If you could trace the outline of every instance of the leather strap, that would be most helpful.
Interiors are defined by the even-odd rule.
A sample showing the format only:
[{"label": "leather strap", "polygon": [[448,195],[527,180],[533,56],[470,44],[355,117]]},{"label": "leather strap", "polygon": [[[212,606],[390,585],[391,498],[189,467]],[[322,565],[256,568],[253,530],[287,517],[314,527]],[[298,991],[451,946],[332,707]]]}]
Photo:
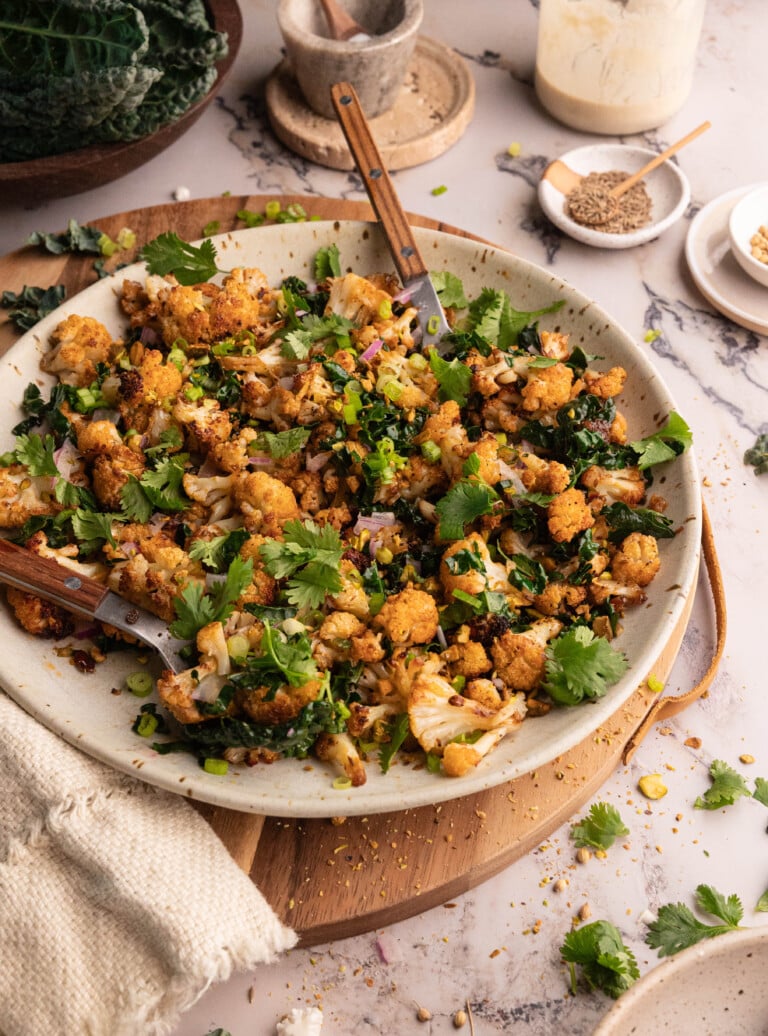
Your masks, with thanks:
[{"label": "leather strap", "polygon": [[715,676],[721,660],[725,644],[727,623],[725,594],[721,571],[715,546],[712,528],[706,507],[702,508],[702,550],[709,581],[710,591],[714,602],[716,625],[716,642],[707,670],[695,686],[683,694],[663,697],[655,701],[625,747],[622,758],[623,762],[627,763],[640,743],[654,725],[679,713],[704,694],[709,688]]}]

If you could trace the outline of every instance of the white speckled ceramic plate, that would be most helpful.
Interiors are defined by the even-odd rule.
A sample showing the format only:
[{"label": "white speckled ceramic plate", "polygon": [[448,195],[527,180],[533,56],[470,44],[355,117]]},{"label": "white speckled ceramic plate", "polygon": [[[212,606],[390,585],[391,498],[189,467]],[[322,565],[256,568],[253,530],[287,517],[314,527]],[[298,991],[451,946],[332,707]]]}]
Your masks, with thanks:
[{"label": "white speckled ceramic plate", "polygon": [[729,191],[710,202],[698,212],[692,222],[687,235],[685,252],[688,265],[697,287],[714,308],[737,324],[764,335],[768,335],[768,289],[755,281],[741,268],[732,254],[728,228],[730,214],[737,201],[760,185],[754,184]]},{"label": "white speckled ceramic plate", "polygon": [[768,926],[716,936],[664,960],[621,996],[592,1036],[718,1036],[764,1036],[768,1031],[768,1000],[765,983],[768,970]]},{"label": "white speckled ceramic plate", "polygon": [[[11,696],[46,725],[93,756],[166,789],[234,809],[278,816],[316,817],[387,812],[448,800],[485,789],[532,771],[577,744],[605,721],[647,676],[678,621],[696,579],[701,528],[700,495],[694,455],[689,451],[656,476],[656,487],[669,501],[668,513],[681,535],[661,542],[663,572],[651,585],[647,604],[626,620],[619,644],[631,662],[630,672],[599,702],[573,709],[554,710],[545,717],[528,721],[473,772],[460,779],[442,778],[406,765],[396,765],[384,776],[373,762],[364,787],[342,791],[332,789],[333,774],[319,762],[287,760],[251,768],[231,767],[225,777],[206,774],[187,753],[160,756],[130,730],[140,702],[129,694],[110,693],[136,665],[129,653],[113,656],[91,675],[79,674],[46,642],[29,638],[4,611],[0,612],[0,680]],[[629,393],[618,404],[627,416],[633,439],[652,433],[675,404],[661,378],[644,353],[601,308],[555,276],[504,251],[440,232],[416,229],[416,236],[430,270],[449,270],[462,277],[469,298],[486,286],[506,289],[518,310],[540,309],[558,298],[567,303],[559,312],[541,321],[541,327],[569,330],[573,342],[602,357],[606,368],[617,362],[628,370]],[[310,281],[316,249],[337,242],[343,267],[362,272],[392,270],[389,254],[376,224],[327,222],[269,226],[215,238],[221,267],[260,266],[275,285],[291,273]],[[117,335],[123,327],[112,278],[95,283],[42,321],[2,358],[0,384],[0,450],[12,445],[11,428],[19,419],[18,403],[29,380],[46,381],[37,364],[51,331],[66,314],[77,313],[98,317]],[[141,278],[144,270],[138,266],[121,271],[119,277]]]},{"label": "white speckled ceramic plate", "polygon": [[[608,233],[579,224],[568,216],[565,210],[565,195],[547,179],[541,178],[538,188],[539,201],[547,217],[557,226],[574,239],[589,246],[616,250],[634,247],[653,240],[671,226],[683,215],[690,199],[690,188],[686,177],[675,163],[668,160],[645,176],[644,181],[652,203],[651,222],[640,229],[627,233]],[[622,171],[630,175],[641,168],[658,154],[651,150],[620,144],[597,144],[581,147],[560,156],[560,160],[571,169],[582,176],[595,172]]]}]

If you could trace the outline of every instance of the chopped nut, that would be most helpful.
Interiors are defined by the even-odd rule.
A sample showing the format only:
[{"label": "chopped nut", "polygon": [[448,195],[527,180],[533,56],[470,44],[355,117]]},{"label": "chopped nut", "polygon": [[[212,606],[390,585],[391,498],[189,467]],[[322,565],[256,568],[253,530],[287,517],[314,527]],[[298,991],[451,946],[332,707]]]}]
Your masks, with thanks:
[{"label": "chopped nut", "polygon": [[750,754],[742,754],[739,758],[743,764],[751,764],[755,762],[755,758]]},{"label": "chopped nut", "polygon": [[554,882],[553,889],[556,892],[562,892],[567,888],[569,883],[567,879],[561,878]]},{"label": "chopped nut", "polygon": [[454,1014],[453,1019],[453,1025],[455,1029],[462,1028],[466,1024],[467,1020],[467,1015],[464,1010],[460,1009]]},{"label": "chopped nut", "polygon": [[591,907],[588,903],[584,903],[581,907],[578,912],[579,919],[582,921],[587,920],[592,914]]},{"label": "chopped nut", "polygon": [[425,1007],[419,1007],[417,1013],[416,1017],[419,1022],[426,1022],[432,1019],[432,1013]]},{"label": "chopped nut", "polygon": [[701,747],[702,742],[699,737],[688,737],[684,742],[684,746],[693,748],[697,749]]},{"label": "chopped nut", "polygon": [[666,795],[668,790],[663,782],[660,774],[655,773],[642,776],[638,782],[638,788],[645,797],[649,799],[656,800],[661,798]]},{"label": "chopped nut", "polygon": [[576,859],[578,863],[583,864],[587,863],[591,857],[591,851],[585,847],[578,848],[576,855]]}]

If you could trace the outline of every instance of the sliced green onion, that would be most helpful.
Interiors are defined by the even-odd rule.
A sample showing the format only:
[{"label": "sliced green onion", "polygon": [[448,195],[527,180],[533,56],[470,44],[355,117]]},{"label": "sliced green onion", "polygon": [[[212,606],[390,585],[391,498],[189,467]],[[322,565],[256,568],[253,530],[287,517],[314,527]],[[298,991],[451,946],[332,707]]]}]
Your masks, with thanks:
[{"label": "sliced green onion", "polygon": [[267,203],[265,207],[265,213],[267,218],[273,220],[277,218],[281,211],[280,201],[274,200]]},{"label": "sliced green onion", "polygon": [[235,634],[227,639],[227,646],[228,654],[235,662],[242,662],[248,654],[250,646],[247,637],[241,634]]},{"label": "sliced green onion", "polygon": [[436,463],[440,461],[442,455],[440,447],[433,440],[428,440],[421,444],[421,451],[423,456],[429,463]]},{"label": "sliced green onion", "polygon": [[151,737],[155,732],[158,726],[158,717],[151,713],[145,712],[139,717],[137,722],[133,728],[138,735],[145,738]]},{"label": "sliced green onion", "polygon": [[420,353],[412,353],[408,358],[408,365],[414,370],[418,371],[426,369],[428,365],[428,361],[424,355]]},{"label": "sliced green onion", "polygon": [[211,758],[206,758],[203,763],[203,768],[207,773],[215,775],[225,775],[228,771],[228,763],[225,759]]},{"label": "sliced green onion", "polygon": [[378,309],[378,314],[380,318],[385,320],[392,318],[392,304],[390,299],[383,299],[380,303]]},{"label": "sliced green onion", "polygon": [[439,320],[438,316],[434,315],[429,318],[427,325],[427,334],[433,335],[437,333],[439,329]]},{"label": "sliced green onion", "polygon": [[435,187],[430,191],[433,196],[438,196],[444,194],[447,190],[447,186],[443,185]]},{"label": "sliced green onion", "polygon": [[136,242],[136,234],[131,228],[124,227],[119,232],[116,239],[118,246],[122,249],[128,249],[133,247]]},{"label": "sliced green onion", "polygon": [[252,343],[247,343],[241,347],[241,355],[248,356],[255,355],[257,351],[256,346]]},{"label": "sliced green onion", "polygon": [[181,349],[172,348],[167,357],[168,362],[175,366],[180,371],[182,370],[186,362],[186,355]]},{"label": "sliced green onion", "polygon": [[219,232],[221,225],[219,220],[212,220],[203,227],[203,236],[208,237]]},{"label": "sliced green onion", "polygon": [[145,671],[138,671],[130,674],[126,679],[126,686],[131,693],[138,697],[146,697],[152,692],[154,684],[151,675]]},{"label": "sliced green onion", "polygon": [[654,675],[656,674],[651,674],[647,680],[647,686],[654,694],[660,694],[664,689],[665,684]]},{"label": "sliced green onion", "polygon": [[352,786],[352,782],[350,778],[345,776],[339,776],[334,779],[332,786],[334,790],[346,790]]},{"label": "sliced green onion", "polygon": [[394,402],[395,402],[402,396],[403,386],[395,379],[383,384],[382,393]]},{"label": "sliced green onion", "polygon": [[184,391],[185,398],[190,401],[194,401],[201,398],[204,394],[204,390],[202,386],[198,385],[188,385]]},{"label": "sliced green onion", "polygon": [[463,691],[466,683],[466,678],[462,675],[458,675],[450,682],[453,689],[459,693]]}]

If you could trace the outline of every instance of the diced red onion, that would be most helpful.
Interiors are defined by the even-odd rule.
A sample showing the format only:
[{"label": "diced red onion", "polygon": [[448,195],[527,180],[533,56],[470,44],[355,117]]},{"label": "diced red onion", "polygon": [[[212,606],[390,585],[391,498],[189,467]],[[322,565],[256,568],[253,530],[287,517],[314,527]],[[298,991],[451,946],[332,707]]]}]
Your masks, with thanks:
[{"label": "diced red onion", "polygon": [[404,289],[394,296],[393,297],[393,301],[404,304],[408,304],[411,300],[413,293],[413,289]]},{"label": "diced red onion", "polygon": [[382,963],[386,964],[398,962],[402,959],[398,946],[392,936],[385,932],[378,936],[375,944]]},{"label": "diced red onion", "polygon": [[294,381],[294,375],[279,378],[278,384],[283,388],[289,391],[293,389]]},{"label": "diced red onion", "polygon": [[378,352],[383,347],[384,343],[382,339],[377,338],[361,353],[359,359],[366,362],[370,361]]},{"label": "diced red onion", "polygon": [[122,554],[126,555],[134,555],[138,553],[139,547],[138,543],[135,541],[125,541],[119,545]]},{"label": "diced red onion", "polygon": [[96,626],[88,626],[76,631],[74,635],[76,639],[92,639],[100,634],[101,630]]},{"label": "diced red onion", "polygon": [[53,457],[54,461],[59,472],[65,479],[70,480],[70,476],[78,469],[78,462],[81,456],[72,442],[67,438],[63,443],[61,447],[54,452]]},{"label": "diced red onion", "polygon": [[311,473],[317,472],[325,466],[333,454],[329,451],[325,451],[317,454],[312,457],[307,458],[305,466],[307,471]]},{"label": "diced red onion", "polygon": [[273,463],[271,458],[269,456],[262,454],[258,454],[256,455],[249,456],[248,461],[249,465],[253,467],[264,467],[269,466]]},{"label": "diced red onion", "polygon": [[219,475],[220,471],[212,459],[208,455],[200,467],[197,473],[198,477],[205,478]]},{"label": "diced red onion", "polygon": [[396,523],[396,515],[392,512],[375,512],[367,516],[363,515],[359,516],[353,529],[353,533],[357,534],[365,529],[373,533],[379,532],[382,528],[390,527]]},{"label": "diced red onion", "polygon": [[442,649],[446,649],[448,646],[447,641],[444,630],[438,624],[436,632],[436,638]]},{"label": "diced red onion", "polygon": [[157,331],[150,327],[146,326],[141,330],[140,341],[146,345],[152,345],[156,343],[158,339]]}]

